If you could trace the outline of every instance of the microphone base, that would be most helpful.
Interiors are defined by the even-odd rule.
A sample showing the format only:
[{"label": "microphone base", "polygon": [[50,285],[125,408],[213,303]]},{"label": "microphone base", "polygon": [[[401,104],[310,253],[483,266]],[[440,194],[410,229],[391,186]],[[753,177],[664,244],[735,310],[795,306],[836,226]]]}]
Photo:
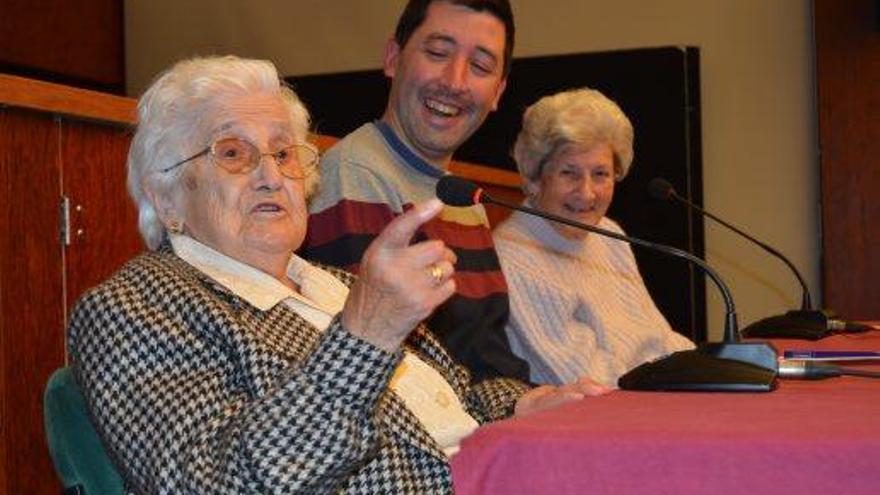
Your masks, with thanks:
[{"label": "microphone base", "polygon": [[621,377],[618,381],[618,386],[624,390],[651,391],[739,392],[768,392],[775,389],[777,370],[777,352],[771,345],[766,343],[710,343],[702,344],[695,350],[677,352],[663,358],[638,366]]},{"label": "microphone base", "polygon": [[772,316],[754,322],[742,329],[741,336],[748,338],[767,338],[817,340],[829,336],[832,332],[829,323],[829,315],[822,311],[816,310],[793,310],[781,315]]},{"label": "microphone base", "polygon": [[757,366],[771,371],[776,372],[778,367],[778,354],[775,348],[771,344],[762,342],[735,342],[733,343],[723,342],[721,343],[703,343],[698,345],[696,351],[706,355],[721,359],[733,360]]}]

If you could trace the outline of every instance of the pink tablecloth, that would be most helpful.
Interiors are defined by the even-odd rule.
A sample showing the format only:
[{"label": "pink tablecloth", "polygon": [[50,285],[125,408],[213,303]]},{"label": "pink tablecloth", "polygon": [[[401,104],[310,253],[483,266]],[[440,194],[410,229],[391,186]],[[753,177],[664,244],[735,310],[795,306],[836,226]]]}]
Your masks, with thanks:
[{"label": "pink tablecloth", "polygon": [[[586,399],[522,419],[513,419],[484,426],[463,442],[461,452],[452,459],[453,477],[457,494],[693,494],[880,494],[880,379],[842,377],[818,381],[781,381],[776,392],[758,394],[615,392],[603,397]],[[880,351],[880,331],[858,336],[839,336],[817,342],[787,340],[774,342],[778,349],[855,349]],[[880,371],[880,363],[868,366]]]}]

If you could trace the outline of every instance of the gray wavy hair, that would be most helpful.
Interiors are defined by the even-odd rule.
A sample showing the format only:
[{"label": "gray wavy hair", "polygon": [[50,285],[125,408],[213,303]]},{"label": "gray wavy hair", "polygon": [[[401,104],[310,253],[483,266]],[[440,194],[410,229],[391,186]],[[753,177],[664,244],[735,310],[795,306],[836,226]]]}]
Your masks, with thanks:
[{"label": "gray wavy hair", "polygon": [[[138,227],[147,247],[152,250],[157,249],[167,237],[166,229],[146,192],[147,187],[160,197],[169,197],[178,183],[184,167],[179,167],[166,173],[161,171],[197,152],[193,143],[204,135],[206,123],[202,121],[205,111],[226,98],[257,93],[277,92],[288,109],[295,139],[299,142],[307,141],[310,122],[308,111],[293,90],[280,78],[274,65],[270,61],[247,59],[231,56],[194,58],[179,62],[158,76],[138,101],[137,127],[128,152],[128,190],[138,210]],[[308,199],[314,191],[320,177],[316,169],[306,179],[305,190]]]},{"label": "gray wavy hair", "polygon": [[528,108],[524,114],[522,129],[518,135],[512,153],[520,174],[528,182],[534,183],[539,180],[546,162],[562,147],[571,144],[588,149],[600,144],[607,143],[613,151],[615,180],[621,181],[628,172],[633,159],[633,128],[631,122],[617,104],[595,89],[581,88],[561,92],[542,98]]}]

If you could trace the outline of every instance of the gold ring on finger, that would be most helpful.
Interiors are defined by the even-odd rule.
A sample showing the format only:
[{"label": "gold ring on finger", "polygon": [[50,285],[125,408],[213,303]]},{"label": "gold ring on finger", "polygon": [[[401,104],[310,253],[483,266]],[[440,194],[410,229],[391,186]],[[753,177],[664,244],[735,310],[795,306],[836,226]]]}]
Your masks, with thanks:
[{"label": "gold ring on finger", "polygon": [[442,268],[437,264],[432,264],[429,269],[429,272],[435,283],[439,285],[443,280],[444,274]]}]

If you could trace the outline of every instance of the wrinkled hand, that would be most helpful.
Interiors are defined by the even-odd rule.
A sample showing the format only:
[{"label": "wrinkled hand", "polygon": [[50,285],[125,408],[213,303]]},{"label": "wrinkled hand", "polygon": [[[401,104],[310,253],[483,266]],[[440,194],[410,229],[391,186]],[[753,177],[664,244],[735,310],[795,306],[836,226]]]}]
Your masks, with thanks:
[{"label": "wrinkled hand", "polygon": [[[452,278],[456,256],[441,241],[432,240],[410,245],[411,238],[420,226],[438,214],[442,208],[440,201],[433,199],[415,206],[412,210],[396,218],[374,239],[362,258],[358,280],[352,286],[342,312],[342,324],[349,332],[385,350],[394,351],[412,330],[440,304],[450,297],[455,291],[455,283]],[[434,278],[432,268],[436,266],[439,278]]]},{"label": "wrinkled hand", "polygon": [[548,409],[571,401],[583,399],[584,397],[604,395],[612,390],[586,377],[582,377],[576,382],[559,386],[545,385],[534,388],[520,397],[515,406],[515,416],[522,417],[544,409]]}]

